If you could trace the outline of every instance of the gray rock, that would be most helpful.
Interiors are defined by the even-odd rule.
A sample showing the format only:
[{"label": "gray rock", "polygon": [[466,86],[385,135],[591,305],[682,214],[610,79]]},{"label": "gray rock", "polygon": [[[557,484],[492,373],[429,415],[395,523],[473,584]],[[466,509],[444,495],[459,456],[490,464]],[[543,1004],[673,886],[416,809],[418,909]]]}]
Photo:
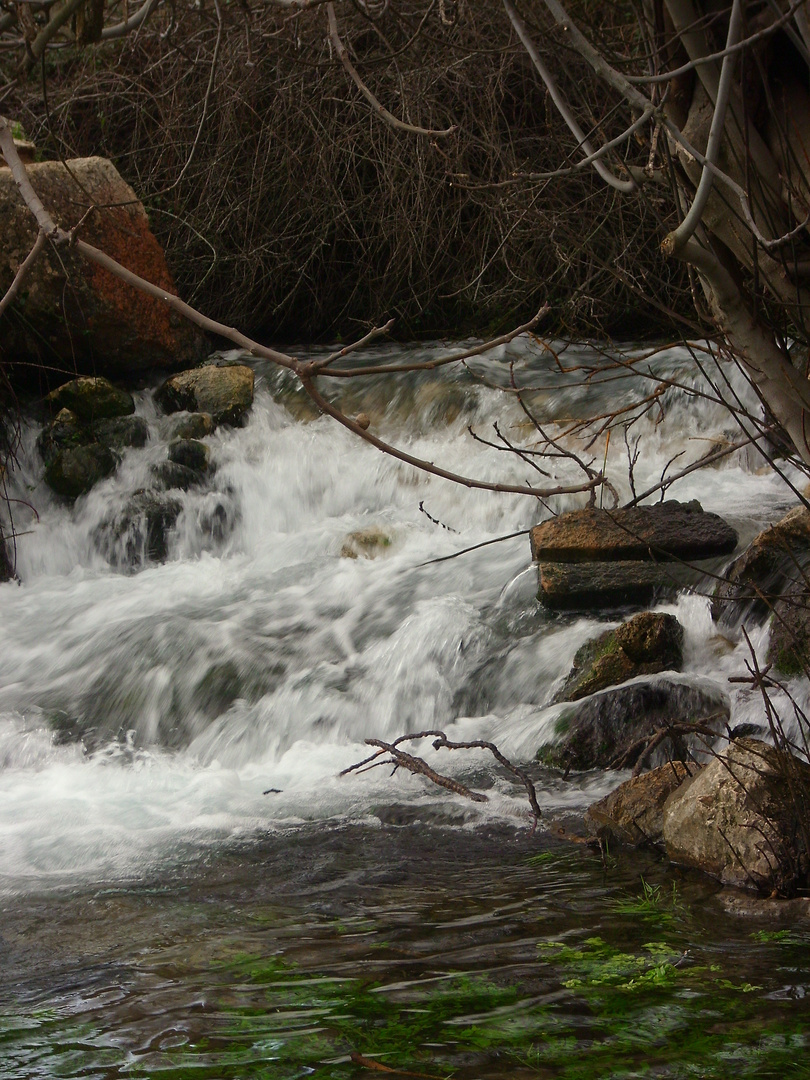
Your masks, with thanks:
[{"label": "gray rock", "polygon": [[732,742],[725,753],[711,761],[703,770],[671,795],[664,806],[663,836],[669,858],[676,862],[704,870],[728,884],[788,893],[806,885],[808,876],[807,823],[810,819],[810,765],[759,740],[744,738]]},{"label": "gray rock", "polygon": [[126,503],[121,513],[108,523],[101,536],[101,544],[113,564],[135,567],[147,561],[163,562],[168,554],[168,537],[182,509],[180,502],[164,493],[153,491],[141,491],[135,493]]},{"label": "gray rock", "polygon": [[201,439],[211,434],[215,427],[212,416],[207,413],[191,413],[179,418],[172,428],[172,438],[189,439]]},{"label": "gray rock", "polygon": [[593,508],[566,513],[543,523],[531,530],[532,557],[535,561],[562,562],[649,560],[664,561],[675,559],[694,560],[729,554],[737,544],[737,533],[717,514],[704,512],[697,502],[683,504],[673,500],[659,504],[607,511]]},{"label": "gray rock", "polygon": [[203,481],[203,476],[198,472],[175,462],[167,461],[151,466],[151,472],[157,489],[166,490],[177,489],[186,491]]},{"label": "gray rock", "polygon": [[45,480],[56,493],[73,500],[88,491],[100,480],[112,474],[117,467],[118,459],[110,449],[98,443],[91,443],[87,445],[62,449],[55,456],[45,470]]},{"label": "gray rock", "polygon": [[606,797],[591,805],[587,812],[588,827],[597,835],[603,837],[608,836],[627,845],[658,844],[663,841],[663,808],[668,798],[687,779],[699,771],[699,766],[672,761],[624,782]]},{"label": "gray rock", "polygon": [[194,439],[180,438],[172,441],[168,448],[168,456],[170,461],[198,472],[205,472],[209,466],[210,451],[208,446]]},{"label": "gray rock", "polygon": [[206,365],[199,368],[181,372],[171,377],[159,387],[155,394],[156,401],[168,413],[183,411],[209,413],[215,423],[238,424],[253,402],[254,378],[252,369],[245,365],[230,365],[226,366]]},{"label": "gray rock", "polygon": [[92,431],[98,441],[112,449],[141,448],[147,443],[149,431],[147,422],[141,417],[131,416],[123,416],[106,419],[93,424]]},{"label": "gray rock", "polygon": [[82,424],[89,424],[104,419],[131,415],[135,410],[134,400],[128,392],[113,386],[107,379],[99,377],[81,377],[64,384],[47,395],[46,402],[53,410],[70,409]]},{"label": "gray rock", "polygon": [[554,702],[577,700],[610,686],[619,684],[637,676],[654,674],[667,670],[680,670],[683,662],[683,629],[675,617],[664,613],[642,612],[615,629],[607,631],[581,647],[575,655],[572,669],[564,685],[555,697]]},{"label": "gray rock", "polygon": [[[631,767],[637,763],[642,748],[635,744],[671,723],[691,723],[712,718],[719,731],[729,718],[729,700],[721,690],[704,689],[686,682],[663,678],[631,683],[607,690],[561,708],[555,724],[555,733],[560,740],[540,748],[537,755],[543,762],[557,768],[580,770],[596,768]],[[670,757],[685,761],[689,756],[688,739],[675,736],[663,742],[649,764],[658,764]]]}]

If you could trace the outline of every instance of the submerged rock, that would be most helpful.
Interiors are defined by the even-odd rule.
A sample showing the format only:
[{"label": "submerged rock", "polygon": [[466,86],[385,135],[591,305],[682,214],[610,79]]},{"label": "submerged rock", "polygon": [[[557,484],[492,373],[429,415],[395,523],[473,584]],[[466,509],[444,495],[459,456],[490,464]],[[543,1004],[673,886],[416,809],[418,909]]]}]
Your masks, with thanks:
[{"label": "submerged rock", "polygon": [[807,824],[810,819],[810,764],[756,739],[742,738],[731,743],[726,752],[712,760],[703,770],[673,793],[664,805],[663,836],[669,858],[676,862],[702,869],[729,884],[788,893],[807,884],[810,856],[807,843]]},{"label": "submerged rock", "polygon": [[575,655],[572,668],[562,688],[554,698],[555,702],[574,701],[637,676],[654,674],[666,670],[680,670],[683,662],[683,629],[675,617],[664,613],[642,612],[615,629],[609,630],[582,646]]},{"label": "submerged rock", "polygon": [[59,450],[46,468],[45,479],[49,486],[58,494],[70,499],[74,499],[88,491],[100,480],[112,474],[116,469],[118,462],[116,455],[107,447],[99,443],[90,444]]},{"label": "submerged rock", "polygon": [[47,395],[45,402],[55,410],[69,409],[82,424],[91,424],[96,421],[114,417],[123,417],[133,414],[135,410],[134,400],[128,392],[112,385],[107,379],[99,377],[81,377],[64,384]]},{"label": "submerged rock", "polygon": [[[705,689],[686,682],[659,678],[647,681],[638,681],[604,691],[561,708],[555,723],[555,733],[560,740],[540,748],[538,758],[552,767],[577,770],[597,768],[630,767],[636,764],[643,748],[638,742],[672,723],[692,723],[709,719],[719,730],[729,718],[729,700],[721,690]],[[658,749],[659,759],[665,755],[680,760],[689,759],[687,736],[673,736],[662,743]]]},{"label": "submerged rock", "polygon": [[175,525],[182,508],[178,500],[162,492],[152,491],[139,491],[132,495],[119,514],[106,522],[97,533],[97,544],[113,565],[134,568],[148,561],[161,562],[168,557],[169,533]]},{"label": "submerged rock", "polygon": [[378,528],[371,527],[367,529],[357,531],[349,534],[341,549],[340,555],[344,558],[356,559],[360,557],[371,559],[385,552],[391,545],[392,541],[390,536]]},{"label": "submerged rock", "polygon": [[181,372],[171,377],[159,387],[155,394],[156,402],[168,413],[183,411],[210,414],[215,424],[238,424],[252,404],[254,388],[254,371],[246,365],[232,365],[226,366],[206,365],[199,368]]},{"label": "submerged rock", "polygon": [[591,508],[566,513],[541,524],[531,530],[532,557],[535,561],[575,563],[594,561],[606,562],[636,560],[669,561],[675,559],[694,560],[729,554],[737,544],[737,533],[718,515],[704,511],[697,502],[685,504],[673,500],[659,504],[607,511]]},{"label": "submerged rock", "polygon": [[160,490],[170,490],[175,489],[185,491],[203,482],[204,478],[201,473],[186,466],[172,461],[165,461],[152,466],[150,470],[156,487]]},{"label": "submerged rock", "polygon": [[657,844],[663,841],[663,808],[668,798],[684,781],[697,773],[701,767],[692,763],[688,765],[679,761],[671,761],[639,776],[627,780],[607,796],[589,807],[587,813],[589,827],[600,837],[609,836],[627,845]]}]

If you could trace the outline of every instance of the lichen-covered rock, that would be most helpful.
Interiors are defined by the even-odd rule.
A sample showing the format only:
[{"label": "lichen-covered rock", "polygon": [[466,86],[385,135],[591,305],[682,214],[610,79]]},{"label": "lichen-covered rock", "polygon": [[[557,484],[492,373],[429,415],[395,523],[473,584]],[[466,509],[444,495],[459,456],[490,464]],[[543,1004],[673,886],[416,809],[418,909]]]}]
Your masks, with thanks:
[{"label": "lichen-covered rock", "polygon": [[56,493],[70,499],[74,499],[90,490],[98,481],[112,474],[117,467],[118,459],[109,448],[99,443],[90,443],[85,445],[59,450],[45,470],[45,480]]},{"label": "lichen-covered rock", "polygon": [[[555,724],[556,741],[539,748],[538,758],[552,767],[577,770],[616,767],[620,761],[625,768],[635,765],[641,752],[639,741],[672,723],[692,723],[709,719],[720,730],[729,717],[729,702],[722,690],[667,678],[655,678],[648,681],[638,681],[602,691],[588,698],[565,705],[559,711]],[[658,758],[652,758],[649,763],[655,765],[668,758],[685,759],[689,756],[686,737],[676,736],[661,744]]]},{"label": "lichen-covered rock", "polygon": [[789,892],[807,884],[809,854],[805,840],[810,811],[810,766],[794,756],[755,739],[743,738],[733,741],[726,752],[711,761],[693,780],[677,789],[664,804],[663,835],[668,855],[673,861],[702,869],[731,885]]},{"label": "lichen-covered rock", "polygon": [[717,514],[705,512],[697,501],[685,504],[672,500],[660,504],[607,511],[591,508],[569,512],[538,525],[531,530],[532,557],[535,561],[562,562],[650,560],[658,561],[703,559],[730,553],[737,544],[737,533]]},{"label": "lichen-covered rock", "polygon": [[144,447],[148,439],[149,431],[147,422],[141,417],[133,416],[120,416],[99,421],[92,426],[92,431],[97,441],[113,449],[138,448]]},{"label": "lichen-covered rock", "polygon": [[231,365],[219,366],[211,364],[178,373],[165,381],[155,393],[156,402],[168,413],[183,411],[209,413],[215,424],[237,424],[253,403],[254,375],[252,369],[245,365]]},{"label": "lichen-covered rock", "polygon": [[[150,368],[194,363],[204,352],[204,339],[197,329],[156,299],[146,295],[66,246],[57,253],[46,247],[23,285],[20,296],[0,321],[0,357],[8,366],[17,361],[43,360],[50,369],[60,364],[67,370],[119,374]],[[28,171],[33,187],[59,226],[70,229],[83,220],[81,236],[132,271],[169,293],[176,292],[162,251],[150,228],[143,206],[109,160],[98,157],[69,160],[69,172],[60,161],[29,164]],[[9,168],[0,168],[0,217],[4,226],[0,242],[0,295],[4,294],[35,241],[38,225],[20,195]],[[86,216],[88,200],[105,209]]]},{"label": "lichen-covered rock", "polygon": [[730,566],[715,591],[711,609],[713,619],[740,622],[746,614],[752,612],[764,618],[771,612],[768,604],[788,590],[801,576],[798,568],[807,563],[810,552],[810,511],[799,505],[778,522],[759,533],[745,550]]},{"label": "lichen-covered rock", "polygon": [[180,438],[172,441],[168,448],[168,456],[170,461],[198,472],[205,472],[209,466],[210,451],[208,446],[194,439]]},{"label": "lichen-covered rock", "polygon": [[212,416],[207,413],[190,413],[177,419],[172,429],[172,438],[183,439],[201,439],[211,434],[215,427]]},{"label": "lichen-covered rock", "polygon": [[588,824],[592,831],[602,837],[609,836],[627,845],[657,844],[663,841],[663,808],[670,795],[686,780],[697,773],[700,767],[693,763],[688,765],[679,761],[671,761],[648,772],[627,780],[607,796],[589,807],[587,813]]},{"label": "lichen-covered rock", "polygon": [[130,416],[135,410],[134,400],[128,392],[112,385],[105,377],[80,377],[62,385],[47,395],[46,402],[54,411],[68,409],[84,424],[90,424],[108,418]]},{"label": "lichen-covered rock", "polygon": [[637,676],[654,674],[666,670],[680,670],[683,662],[683,628],[674,616],[664,613],[642,612],[615,629],[607,631],[581,647],[575,655],[572,669],[563,686],[555,697],[556,702],[577,700],[610,686],[619,684]]},{"label": "lichen-covered rock", "polygon": [[363,530],[359,530],[348,535],[341,549],[341,557],[353,559],[360,557],[371,559],[383,553],[390,548],[392,542],[390,535],[378,528],[371,527]]}]

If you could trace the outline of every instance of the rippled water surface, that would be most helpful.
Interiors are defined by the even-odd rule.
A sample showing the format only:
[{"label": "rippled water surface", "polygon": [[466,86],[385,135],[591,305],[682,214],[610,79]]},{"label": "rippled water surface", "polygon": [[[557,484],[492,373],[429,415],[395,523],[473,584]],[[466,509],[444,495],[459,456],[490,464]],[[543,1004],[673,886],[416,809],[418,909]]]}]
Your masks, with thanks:
[{"label": "rippled water surface", "polygon": [[[203,488],[178,495],[183,507],[162,565],[149,561],[136,533],[115,532],[123,508],[165,455],[171,427],[145,390],[136,401],[151,430],[145,449],[128,451],[116,475],[67,508],[45,488],[31,422],[14,492],[38,512],[17,511],[19,584],[0,586],[0,1078],[171,1077],[241,1078],[373,1075],[372,1063],[425,1076],[805,1076],[807,937],[795,917],[731,915],[712,882],[666,869],[652,856],[604,853],[560,840],[587,804],[622,778],[594,772],[567,780],[534,767],[544,819],[534,832],[522,791],[482,755],[428,754],[432,764],[487,793],[487,803],[471,804],[400,771],[340,777],[339,771],[367,754],[362,740],[436,727],[459,739],[492,738],[512,757],[528,762],[554,728],[548,703],[579,645],[621,616],[552,615],[539,608],[526,535],[437,564],[429,561],[522,529],[585,498],[570,495],[543,505],[523,496],[467,490],[386,457],[314,412],[285,378],[257,364],[257,397],[247,425],[208,437],[215,474]],[[461,474],[513,483],[569,483],[579,475],[568,460],[543,463],[551,477],[485,443],[506,439],[530,449],[537,434],[507,393],[514,371],[543,424],[556,425],[629,398],[644,380],[600,381],[583,390],[531,342],[519,341],[463,368],[333,386],[329,393],[349,415],[366,411],[376,434]],[[700,396],[686,352],[675,349],[654,362],[679,384],[632,432],[643,437],[633,479],[637,492],[655,484],[675,454],[682,466],[724,440],[739,438],[724,412]],[[793,495],[750,451],[677,483],[668,494],[722,513],[746,540],[792,505]],[[685,680],[709,681],[730,695],[733,722],[761,722],[759,701],[726,679],[743,668],[745,649],[729,627],[717,633],[700,590],[665,604],[686,627]],[[630,493],[626,451],[614,437],[607,472],[623,497]],[[401,358],[402,350],[385,348],[368,355],[373,362]],[[422,346],[406,356],[433,359],[440,350]],[[588,361],[584,346],[567,358]]]}]

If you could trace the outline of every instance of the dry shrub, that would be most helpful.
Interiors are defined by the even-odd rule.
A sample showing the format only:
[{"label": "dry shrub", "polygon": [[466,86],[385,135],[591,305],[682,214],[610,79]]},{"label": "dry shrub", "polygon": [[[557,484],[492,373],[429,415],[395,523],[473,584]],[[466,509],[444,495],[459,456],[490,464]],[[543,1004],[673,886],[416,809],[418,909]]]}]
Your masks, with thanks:
[{"label": "dry shrub", "polygon": [[[689,311],[682,270],[666,265],[658,251],[657,209],[644,199],[621,199],[588,170],[558,181],[515,180],[517,174],[558,168],[575,147],[522,50],[513,40],[500,3],[466,0],[453,26],[450,1],[392,0],[378,20],[370,17],[361,0],[336,4],[342,37],[361,75],[389,110],[411,123],[438,128],[459,125],[452,137],[421,137],[394,130],[375,116],[330,49],[323,6],[294,15],[269,5],[180,2],[160,9],[140,32],[119,43],[48,53],[48,110],[36,79],[27,83],[14,105],[28,133],[50,155],[107,154],[143,199],[183,295],[209,314],[251,330],[295,339],[356,330],[356,325],[395,315],[401,335],[490,329],[515,322],[549,299],[559,330],[581,334],[605,329],[624,336],[661,326],[655,302]],[[583,115],[604,115],[604,101],[582,101],[583,90],[600,93],[575,59],[565,58],[552,34],[538,31],[537,38]],[[590,4],[586,17],[602,19],[605,38],[633,31],[629,8]],[[632,147],[642,164],[647,150]],[[596,141],[611,133],[600,126]]]}]

